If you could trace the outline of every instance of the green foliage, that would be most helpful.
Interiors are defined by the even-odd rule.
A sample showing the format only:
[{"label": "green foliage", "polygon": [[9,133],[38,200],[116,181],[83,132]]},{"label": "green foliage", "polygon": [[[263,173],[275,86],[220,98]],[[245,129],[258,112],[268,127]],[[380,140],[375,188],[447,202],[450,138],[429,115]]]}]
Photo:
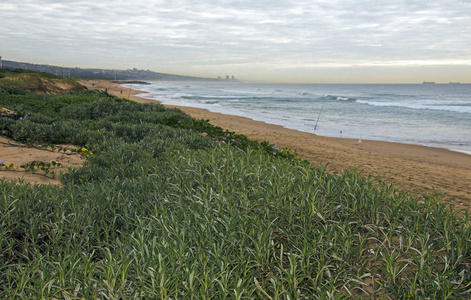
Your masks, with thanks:
[{"label": "green foliage", "polygon": [[33,75],[44,78],[51,79],[58,79],[59,77],[53,74],[45,72],[41,72],[30,70],[17,68],[15,69],[11,69],[3,68],[1,69],[0,70],[0,76],[7,77],[11,77],[16,75],[25,74]]},{"label": "green foliage", "polygon": [[25,90],[14,86],[5,85],[1,85],[3,86],[0,86],[0,93],[4,94],[19,95],[24,95],[28,94],[28,91]]},{"label": "green foliage", "polygon": [[80,169],[71,169],[61,176],[63,187],[31,185],[23,182],[0,181],[0,298],[167,299],[343,299],[362,298],[397,299],[438,299],[471,297],[471,230],[468,214],[457,214],[436,195],[428,195],[418,198],[372,177],[365,178],[353,170],[336,176],[299,160],[295,155],[268,142],[259,143],[211,125],[206,120],[195,120],[180,111],[156,105],[143,105],[87,92],[58,96],[1,96],[0,104],[14,110],[20,107],[26,114],[23,120],[0,118],[2,133],[23,141],[35,139],[49,148],[58,141],[81,145],[80,153],[87,154],[87,160]]},{"label": "green foliage", "polygon": [[22,168],[26,171],[32,171],[32,173],[41,173],[46,176],[47,176],[51,175],[54,179],[55,175],[55,171],[53,169],[56,167],[60,167],[63,165],[60,163],[56,163],[58,162],[53,161],[50,163],[45,162],[41,161],[35,161],[20,166],[20,168]]}]

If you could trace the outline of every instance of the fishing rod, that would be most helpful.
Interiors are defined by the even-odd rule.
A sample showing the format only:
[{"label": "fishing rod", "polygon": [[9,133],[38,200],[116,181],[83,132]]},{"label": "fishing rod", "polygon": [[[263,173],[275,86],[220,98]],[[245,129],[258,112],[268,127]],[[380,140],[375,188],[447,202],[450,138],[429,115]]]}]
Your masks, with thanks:
[{"label": "fishing rod", "polygon": [[319,112],[319,113],[314,129],[315,132],[317,128],[317,127],[320,117],[321,114],[324,107],[326,101],[324,99],[324,101]]}]

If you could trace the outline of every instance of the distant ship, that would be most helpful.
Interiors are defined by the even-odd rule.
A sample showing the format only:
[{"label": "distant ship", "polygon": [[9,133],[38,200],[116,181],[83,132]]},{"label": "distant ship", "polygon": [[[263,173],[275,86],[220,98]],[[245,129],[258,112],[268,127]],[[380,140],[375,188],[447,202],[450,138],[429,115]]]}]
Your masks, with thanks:
[{"label": "distant ship", "polygon": [[423,84],[435,84],[435,82],[429,81],[431,82],[427,81],[424,81]]},{"label": "distant ship", "polygon": [[460,84],[460,82],[449,82],[449,84]]}]

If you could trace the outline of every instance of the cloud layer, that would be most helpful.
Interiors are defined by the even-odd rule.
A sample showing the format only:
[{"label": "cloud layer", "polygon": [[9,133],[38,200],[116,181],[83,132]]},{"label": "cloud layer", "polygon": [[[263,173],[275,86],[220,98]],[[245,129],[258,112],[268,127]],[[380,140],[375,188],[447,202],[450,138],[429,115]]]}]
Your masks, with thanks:
[{"label": "cloud layer", "polygon": [[223,75],[228,72],[239,77],[255,80],[274,79],[272,75],[277,72],[280,81],[309,81],[336,69],[361,74],[361,70],[386,68],[395,76],[400,76],[396,69],[448,66],[467,69],[471,67],[471,1],[455,0],[396,1],[330,0],[305,1],[301,0],[283,1],[230,1],[222,0],[178,1],[142,0],[135,3],[129,1],[5,0],[0,3],[0,53],[4,58],[70,66],[116,68],[138,67],[157,71],[206,76]]}]

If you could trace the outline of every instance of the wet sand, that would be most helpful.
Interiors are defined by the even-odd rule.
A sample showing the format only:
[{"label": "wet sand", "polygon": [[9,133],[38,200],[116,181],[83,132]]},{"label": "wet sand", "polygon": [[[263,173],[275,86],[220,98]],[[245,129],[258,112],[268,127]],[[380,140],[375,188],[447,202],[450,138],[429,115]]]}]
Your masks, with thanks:
[{"label": "wet sand", "polygon": [[[408,190],[417,195],[436,191],[448,195],[442,201],[451,200],[457,209],[466,208],[471,208],[471,155],[441,148],[437,148],[415,145],[377,141],[349,139],[324,137],[242,117],[215,113],[202,109],[177,106],[184,112],[195,118],[209,120],[211,124],[218,126],[259,141],[268,141],[280,147],[286,147],[297,151],[299,156],[311,162],[314,166],[327,165],[328,170],[335,173],[352,168],[357,168],[364,175],[380,176],[383,181]],[[109,94],[143,103],[154,103],[158,101],[135,96],[142,92],[122,87],[117,83],[96,80],[81,82],[90,89],[107,90]]]}]

